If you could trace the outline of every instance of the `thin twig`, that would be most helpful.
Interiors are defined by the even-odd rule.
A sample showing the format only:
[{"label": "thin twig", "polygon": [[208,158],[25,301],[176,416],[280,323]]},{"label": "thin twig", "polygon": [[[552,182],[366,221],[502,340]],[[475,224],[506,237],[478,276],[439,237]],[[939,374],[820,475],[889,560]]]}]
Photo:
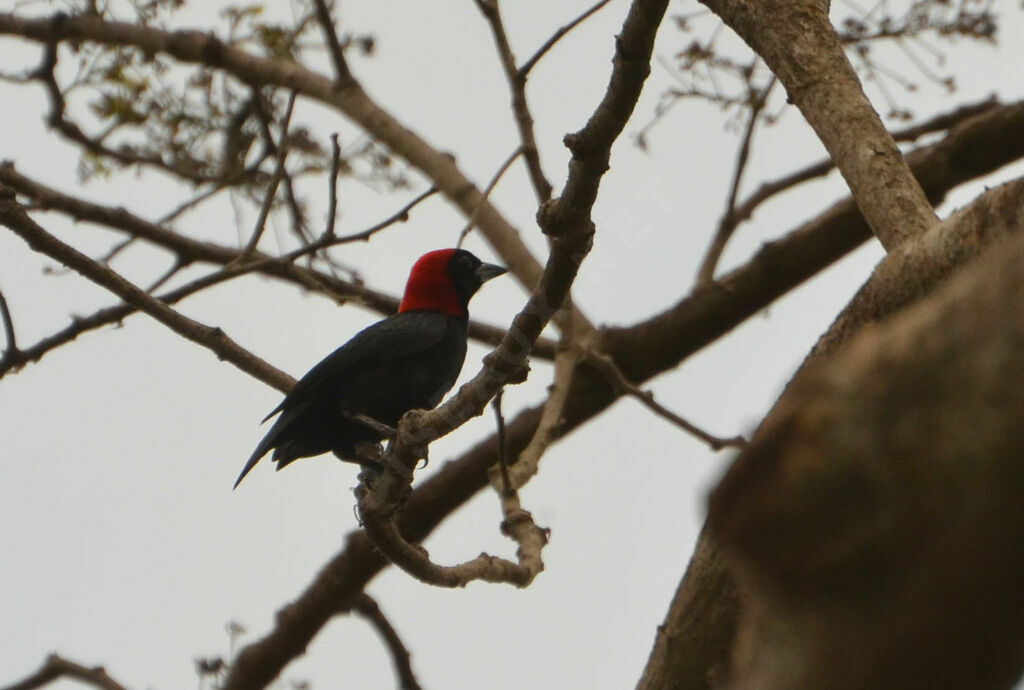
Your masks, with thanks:
[{"label": "thin twig", "polygon": [[515,491],[510,479],[508,469],[508,447],[504,417],[502,411],[502,402],[504,389],[500,389],[492,401],[492,405],[496,420],[496,435],[498,463],[501,479],[501,488],[499,492],[502,496],[509,496]]},{"label": "thin twig", "polygon": [[597,367],[618,390],[637,399],[657,415],[669,421],[708,444],[711,449],[717,451],[727,447],[743,448],[747,441],[741,436],[726,438],[717,437],[701,429],[658,403],[655,399],[652,392],[640,389],[627,379],[611,357],[596,350],[592,349],[584,353],[587,362]]},{"label": "thin twig", "polygon": [[6,337],[6,346],[0,359],[0,364],[4,364],[17,362],[23,359],[23,355],[19,349],[17,343],[13,321],[6,298],[1,290],[0,292],[0,318],[2,321]]},{"label": "thin twig", "polygon": [[[337,184],[341,161],[341,150],[337,133],[332,133],[331,138],[332,154],[331,167],[329,179],[329,203],[327,213],[326,227],[323,234],[323,238],[334,238],[335,234],[335,227],[337,211]],[[325,0],[318,0],[319,3]]]},{"label": "thin twig", "polygon": [[97,259],[101,263],[107,264],[139,238],[132,236],[118,243],[108,251],[108,252]]},{"label": "thin twig", "polygon": [[244,180],[253,178],[262,164],[271,154],[270,147],[264,147],[262,153],[254,163],[233,175],[216,181],[210,188],[199,193],[188,199],[166,213],[154,222],[159,225],[166,225],[187,211],[193,208],[222,191],[235,185]]},{"label": "thin twig", "polygon": [[248,258],[255,250],[264,232],[266,223],[279,186],[286,173],[285,167],[288,150],[288,132],[297,94],[293,90],[290,95],[281,127],[280,140],[277,144],[277,149],[275,173],[268,186],[251,238],[241,253],[243,259]]},{"label": "thin twig", "polygon": [[[190,258],[194,262],[206,262],[223,266],[238,267],[239,249],[195,240],[152,223],[121,208],[99,205],[57,191],[21,174],[9,163],[0,162],[0,183],[6,184],[30,199],[41,209],[58,211],[78,221],[85,221],[122,232],[166,250]],[[243,271],[257,270],[265,276],[282,280],[325,296],[339,304],[355,302],[380,314],[389,315],[398,308],[399,298],[370,289],[363,285],[341,280],[321,272],[296,265],[290,261],[268,256],[257,250],[252,257],[253,264],[244,264]],[[470,337],[492,345],[499,343],[506,333],[506,329],[471,320],[469,326]],[[555,342],[548,338],[539,338],[530,356],[550,360],[554,358]],[[438,191],[432,188],[391,217],[402,221],[409,208]],[[353,241],[380,229],[389,219],[367,230],[339,241]]]},{"label": "thin twig", "polygon": [[5,686],[2,690],[34,690],[45,686],[56,680],[65,677],[73,679],[102,690],[128,690],[110,677],[102,666],[90,668],[73,662],[62,657],[57,654],[51,654],[45,659],[41,668],[26,678],[9,686]]},{"label": "thin twig", "polygon": [[413,199],[393,214],[366,229],[359,232],[343,236],[327,236],[326,234],[317,240],[305,246],[282,255],[274,259],[286,262],[293,262],[304,256],[315,253],[323,249],[343,244],[368,240],[375,234],[397,223],[403,223],[408,220],[411,209],[437,192],[436,188],[432,187]]},{"label": "thin twig", "polygon": [[513,163],[524,151],[523,146],[520,146],[509,156],[496,173],[485,188],[479,201],[473,212],[470,216],[465,227],[460,232],[456,247],[460,247],[466,237],[475,225],[477,217],[482,206],[486,203],[489,196],[503,175]]},{"label": "thin twig", "polygon": [[314,0],[317,18],[328,46],[339,84],[347,84],[352,82],[353,78],[344,55],[326,0]]},{"label": "thin twig", "polygon": [[771,91],[777,82],[777,78],[773,76],[765,87],[759,93],[751,89],[749,96],[750,115],[739,150],[725,209],[716,232],[707,250],[697,273],[696,287],[708,284],[713,280],[716,268],[727,243],[739,222],[736,217],[735,209],[738,192],[749,157],[753,134],[759,121],[760,114],[766,104]]},{"label": "thin twig", "polygon": [[489,23],[511,94],[511,103],[514,117],[519,133],[526,166],[538,203],[542,204],[550,199],[553,188],[543,172],[534,133],[534,124],[525,93],[526,73],[517,69],[515,59],[502,21],[498,0],[476,0],[476,4]]},{"label": "thin twig", "polygon": [[146,289],[146,293],[153,293],[162,286],[181,270],[188,266],[191,262],[186,258],[178,255],[170,267],[152,283]]},{"label": "thin twig", "polygon": [[[311,241],[312,237],[308,232],[306,218],[295,189],[292,175],[285,166],[282,168],[285,202],[291,216],[291,228],[301,243]],[[256,98],[254,102],[254,111],[259,122],[264,140],[268,149],[276,156],[279,152],[279,146],[284,145],[286,141],[284,136],[287,132],[287,123],[284,125],[280,144],[276,143],[271,128],[271,118],[261,98]],[[296,90],[292,88],[292,96],[296,95]]]},{"label": "thin twig", "polygon": [[525,80],[526,77],[537,63],[561,38],[574,29],[584,21],[608,4],[609,0],[601,0],[589,9],[567,24],[561,27],[539,47],[537,51],[519,68],[518,73],[521,79]]},{"label": "thin twig", "polygon": [[390,440],[396,436],[396,432],[395,428],[379,421],[370,416],[363,414],[355,414],[342,412],[342,416],[364,425],[382,437]]},{"label": "thin twig", "polygon": [[[758,188],[735,207],[732,215],[734,223],[738,224],[750,218],[758,207],[773,197],[789,189],[812,179],[826,175],[835,168],[831,158],[826,158],[777,179],[762,183]],[[921,123],[893,132],[893,138],[899,142],[911,142],[929,134],[948,130],[962,122],[1001,106],[997,100],[991,98],[963,106],[949,112],[940,114]]]},{"label": "thin twig", "polygon": [[32,249],[60,262],[146,312],[178,334],[211,350],[221,359],[227,360],[246,373],[284,392],[294,386],[294,379],[243,348],[230,338],[219,328],[206,326],[175,311],[106,266],[99,263],[53,236],[32,220],[16,200],[14,191],[0,184],[0,222],[26,241]]},{"label": "thin twig", "polygon": [[382,638],[391,656],[399,682],[399,689],[404,690],[422,690],[411,667],[411,655],[396,631],[373,598],[364,592],[359,595],[351,608],[369,622]]}]

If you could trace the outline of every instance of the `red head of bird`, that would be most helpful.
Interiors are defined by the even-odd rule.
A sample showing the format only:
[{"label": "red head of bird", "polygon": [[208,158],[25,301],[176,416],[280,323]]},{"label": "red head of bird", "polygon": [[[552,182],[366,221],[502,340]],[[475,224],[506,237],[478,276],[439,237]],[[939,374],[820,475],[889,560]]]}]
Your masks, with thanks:
[{"label": "red head of bird", "polygon": [[467,306],[470,299],[483,283],[506,272],[503,267],[482,262],[470,252],[460,249],[442,249],[429,252],[418,259],[412,267],[398,311],[428,310],[455,316],[468,316]]}]

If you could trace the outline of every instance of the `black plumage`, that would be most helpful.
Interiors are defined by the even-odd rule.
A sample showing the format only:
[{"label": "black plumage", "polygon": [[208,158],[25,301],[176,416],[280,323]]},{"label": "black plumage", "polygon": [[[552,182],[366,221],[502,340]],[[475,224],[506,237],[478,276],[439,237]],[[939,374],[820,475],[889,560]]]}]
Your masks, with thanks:
[{"label": "black plumage", "polygon": [[278,470],[297,459],[330,452],[345,461],[366,462],[357,455],[357,444],[380,442],[381,434],[351,417],[363,414],[392,427],[408,409],[432,409],[453,386],[461,370],[467,349],[468,301],[484,281],[506,272],[504,268],[484,263],[465,250],[439,250],[420,257],[412,269],[399,312],[363,330],[316,365],[300,379],[284,399],[264,420],[281,414],[253,452],[235,483],[235,487],[270,449]]}]

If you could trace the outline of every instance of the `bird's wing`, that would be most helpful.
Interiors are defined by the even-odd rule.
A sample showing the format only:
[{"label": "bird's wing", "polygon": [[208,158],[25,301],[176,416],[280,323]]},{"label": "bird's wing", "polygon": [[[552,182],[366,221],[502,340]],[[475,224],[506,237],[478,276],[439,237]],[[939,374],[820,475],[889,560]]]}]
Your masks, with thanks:
[{"label": "bird's wing", "polygon": [[309,404],[316,404],[315,397],[324,386],[334,386],[351,376],[358,368],[379,363],[387,364],[432,347],[444,338],[450,327],[450,317],[438,313],[409,311],[396,314],[366,328],[321,361],[299,380],[283,400],[263,421],[283,411],[253,452],[236,481],[235,487],[268,451],[275,446],[294,419],[301,417]]},{"label": "bird's wing", "polygon": [[444,337],[449,326],[447,317],[436,313],[411,311],[395,314],[362,330],[346,343],[324,358],[300,379],[277,407],[266,416],[265,421],[279,412],[302,404],[324,385],[348,377],[354,368],[367,365],[375,360],[385,363],[434,347]]}]

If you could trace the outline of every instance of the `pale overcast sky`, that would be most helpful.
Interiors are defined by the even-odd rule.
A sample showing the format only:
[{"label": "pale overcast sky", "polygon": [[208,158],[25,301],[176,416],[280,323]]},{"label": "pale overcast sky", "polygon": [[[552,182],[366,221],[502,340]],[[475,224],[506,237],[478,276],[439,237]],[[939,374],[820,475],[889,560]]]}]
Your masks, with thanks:
[{"label": "pale overcast sky", "polygon": [[[120,327],[89,334],[0,382],[3,478],[0,482],[0,686],[30,673],[53,650],[85,665],[102,664],[127,687],[167,690],[197,686],[193,658],[228,654],[227,622],[245,625],[243,644],[267,633],[276,610],[297,596],[356,526],[352,508],[357,468],[326,457],[298,462],[279,474],[265,461],[232,493],[234,478],[264,431],[259,422],[281,395],[144,316],[132,316]],[[552,534],[542,575],[527,589],[477,583],[457,592],[428,587],[391,568],[368,587],[413,653],[413,666],[424,688],[626,688],[635,685],[701,526],[705,492],[729,461],[626,399],[549,451],[522,502]],[[722,209],[738,139],[715,108],[685,102],[652,132],[646,154],[628,139],[647,121],[672,76],[657,63],[633,121],[616,147],[595,211],[597,235],[574,292],[578,304],[596,324],[629,324],[670,304],[692,284],[695,269]],[[341,29],[376,36],[376,55],[351,61],[369,93],[428,142],[455,155],[460,166],[482,188],[518,143],[489,29],[470,0],[421,3],[341,0]],[[873,243],[653,384],[658,400],[716,434],[748,433],[765,412],[797,364],[882,254]],[[225,332],[295,377],[377,316],[270,282],[245,278],[180,305],[183,312]],[[564,180],[567,158],[560,138],[583,125],[607,86],[614,40],[628,3],[616,0],[551,52],[531,75],[529,90],[544,167],[557,186]],[[75,152],[42,126],[45,94],[35,86],[0,88],[0,156],[55,187],[154,217],[177,204],[182,192],[132,172],[79,187]],[[13,310],[19,341],[27,345],[115,299],[74,275],[43,273],[55,266],[0,229],[0,284]],[[336,618],[281,678],[311,681],[316,689],[394,687],[390,660],[373,630],[359,618]],[[338,254],[375,288],[398,294],[410,263],[425,250],[453,244],[465,220],[436,197],[367,245],[348,246]],[[996,48],[967,48],[969,75],[953,97],[927,84],[912,102],[923,116],[996,93],[1007,100],[1021,97],[1020,11],[1016,11]],[[455,563],[487,551],[511,556],[513,546],[498,533],[499,507],[493,495],[482,493],[432,535],[426,544],[436,562]],[[737,265],[766,239],[786,232],[825,208],[843,189],[835,176],[763,208],[731,243],[724,265]],[[795,111],[756,141],[746,189],[820,158],[823,152]],[[506,25],[520,60],[590,2],[505,2]],[[368,227],[426,187],[418,178],[415,191],[399,198],[347,183],[340,194],[339,235]],[[504,178],[492,198],[541,257],[544,243],[533,222],[535,202],[519,165]],[[252,226],[254,212],[245,210],[241,230],[229,204],[187,216],[180,229],[231,244]],[[513,280],[490,283],[470,306],[475,318],[505,326],[525,299]],[[489,414],[433,445],[425,476],[494,429]],[[97,255],[112,244],[113,234],[39,214],[42,225]],[[507,414],[542,399],[551,367],[536,362],[530,381],[506,394]],[[303,107],[295,120],[352,141],[352,125],[320,107]],[[114,267],[141,283],[160,270],[152,252],[139,248],[119,259]],[[5,72],[37,64],[39,47],[3,38],[0,51]],[[666,62],[688,41],[666,20],[655,52]],[[222,4],[191,2],[180,24],[202,27]],[[284,217],[274,219],[267,248],[288,240]],[[322,219],[327,181],[306,190]],[[472,347],[462,377],[473,376],[485,349]],[[473,236],[467,245],[487,261],[497,258]],[[287,2],[268,0],[270,11],[287,15]],[[693,12],[696,4],[676,2],[670,13]],[[954,197],[961,203],[976,194],[976,185]]]}]

